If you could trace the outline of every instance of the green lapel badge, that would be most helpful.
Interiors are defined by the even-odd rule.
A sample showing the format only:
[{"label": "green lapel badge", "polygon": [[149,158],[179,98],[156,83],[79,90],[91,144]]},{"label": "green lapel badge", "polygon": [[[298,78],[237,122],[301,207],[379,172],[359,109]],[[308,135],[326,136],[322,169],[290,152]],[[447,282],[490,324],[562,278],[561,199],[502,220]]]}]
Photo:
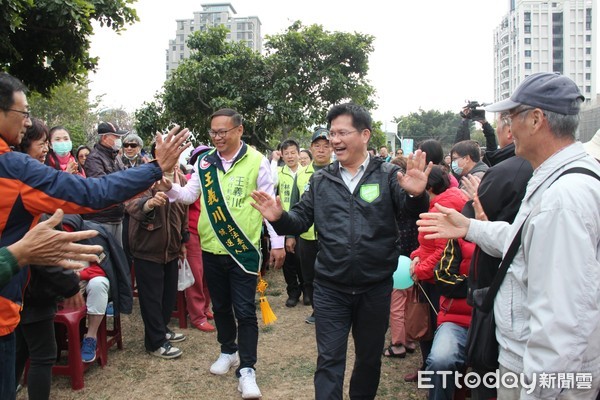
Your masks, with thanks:
[{"label": "green lapel badge", "polygon": [[367,185],[362,185],[360,188],[360,197],[365,201],[370,203],[372,202],[379,197],[380,193],[379,184],[365,184]]}]

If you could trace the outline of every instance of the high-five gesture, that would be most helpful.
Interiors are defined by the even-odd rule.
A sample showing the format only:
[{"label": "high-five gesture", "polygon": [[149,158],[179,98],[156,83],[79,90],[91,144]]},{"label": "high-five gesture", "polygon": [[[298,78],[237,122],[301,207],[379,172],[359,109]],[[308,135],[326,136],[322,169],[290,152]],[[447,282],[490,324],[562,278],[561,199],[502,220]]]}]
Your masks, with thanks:
[{"label": "high-five gesture", "polygon": [[163,172],[170,172],[179,160],[179,156],[192,144],[188,143],[185,143],[190,134],[187,128],[180,131],[180,127],[176,124],[169,132],[164,139],[161,133],[157,132],[155,139],[156,140],[155,157]]},{"label": "high-five gesture", "polygon": [[283,210],[279,196],[275,199],[267,193],[263,191],[253,191],[250,196],[254,199],[255,203],[250,204],[262,214],[264,218],[271,222],[279,220],[283,214]]},{"label": "high-five gesture", "polygon": [[439,212],[427,213],[420,214],[420,218],[417,222],[419,232],[426,232],[425,239],[454,239],[466,237],[470,224],[470,220],[459,212],[453,209],[436,204],[435,206]]},{"label": "high-five gesture", "polygon": [[426,166],[426,154],[418,149],[415,153],[408,156],[406,172],[405,174],[398,172],[397,177],[399,185],[409,194],[415,196],[421,195],[426,189],[428,177],[433,165],[431,162]]}]

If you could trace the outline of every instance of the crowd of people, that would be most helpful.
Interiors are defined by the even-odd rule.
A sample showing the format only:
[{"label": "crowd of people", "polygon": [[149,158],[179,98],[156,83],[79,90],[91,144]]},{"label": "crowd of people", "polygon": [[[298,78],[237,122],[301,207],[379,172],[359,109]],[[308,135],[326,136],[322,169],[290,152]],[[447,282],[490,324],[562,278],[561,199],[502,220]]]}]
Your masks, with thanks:
[{"label": "crowd of people", "polygon": [[[0,72],[0,178],[3,182],[0,229],[0,399],[14,399],[27,359],[29,399],[50,398],[51,372],[57,352],[53,321],[58,306],[87,308],[87,331],[81,343],[82,363],[96,360],[98,327],[104,318],[132,311],[131,271],[135,273],[146,352],[161,359],[178,359],[184,351],[172,345],[186,340],[186,336],[168,327],[176,301],[179,265],[186,259],[196,282],[185,290],[190,321],[197,330],[217,333],[218,350],[209,372],[222,376],[234,370],[242,399],[261,398],[256,369],[258,360],[257,283],[266,266],[283,271],[287,295],[285,307],[307,306],[306,323],[314,325],[317,352],[314,386],[315,399],[342,399],[348,342],[351,331],[356,357],[348,391],[351,399],[374,399],[377,394],[383,357],[403,359],[420,349],[420,369],[403,377],[406,382],[429,383],[429,399],[453,399],[459,382],[446,376],[471,371],[480,375],[496,371],[471,361],[468,351],[480,299],[492,296],[499,374],[521,374],[525,379],[512,386],[478,384],[471,389],[473,399],[595,399],[600,387],[600,132],[584,146],[575,140],[582,95],[570,78],[544,72],[529,76],[508,99],[486,108],[497,113],[496,130],[485,120],[480,121],[486,140],[484,149],[470,137],[467,109],[450,150],[433,138],[419,143],[414,153],[369,147],[374,122],[366,109],[350,102],[331,107],[322,127],[315,127],[306,150],[293,138],[285,139],[269,159],[243,141],[243,116],[234,109],[221,108],[210,116],[210,146],[200,145],[190,152],[191,171],[177,164],[181,153],[189,151],[188,132],[176,126],[166,135],[157,134],[146,155],[141,137],[104,121],[97,126],[98,143],[73,149],[70,133],[64,126],[51,127],[30,116],[25,87],[16,78]],[[407,327],[417,315],[407,311],[412,297],[427,303],[428,336],[412,337]],[[410,257],[411,288],[397,288],[393,279],[400,257]],[[540,374],[583,374],[577,385],[540,384]]]}]

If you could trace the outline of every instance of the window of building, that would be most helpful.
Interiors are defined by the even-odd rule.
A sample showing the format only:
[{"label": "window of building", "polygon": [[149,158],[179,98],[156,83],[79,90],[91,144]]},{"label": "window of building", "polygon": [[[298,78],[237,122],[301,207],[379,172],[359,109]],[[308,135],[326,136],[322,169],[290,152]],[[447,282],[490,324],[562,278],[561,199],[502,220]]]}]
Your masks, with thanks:
[{"label": "window of building", "polygon": [[524,33],[528,34],[531,33],[531,25],[525,25],[524,28]]},{"label": "window of building", "polygon": [[524,43],[527,44],[531,44],[531,38],[524,38]]},{"label": "window of building", "polygon": [[591,87],[590,85],[586,85],[586,93],[591,93]]},{"label": "window of building", "polygon": [[524,68],[527,70],[531,70],[531,64],[530,62],[526,62],[524,65]]},{"label": "window of building", "polygon": [[524,15],[524,21],[528,22],[531,21],[531,12],[525,12]]},{"label": "window of building", "polygon": [[585,66],[589,68],[590,66],[591,68],[591,60],[586,60],[585,62]]},{"label": "window of building", "polygon": [[179,59],[182,60],[183,60],[184,56],[183,54],[180,54]]},{"label": "window of building", "polygon": [[237,30],[242,31],[240,30],[244,30],[244,23],[237,23]]},{"label": "window of building", "polygon": [[176,51],[176,46],[174,46],[176,45],[172,46],[172,50],[175,51]]},{"label": "window of building", "polygon": [[590,34],[586,35],[586,42],[591,42],[592,35],[588,35]]},{"label": "window of building", "polygon": [[587,47],[589,48],[586,48],[586,54],[589,55],[591,54],[591,48]]},{"label": "window of building", "polygon": [[531,50],[525,50],[524,53],[525,57],[531,57]]},{"label": "window of building", "polygon": [[194,30],[194,26],[190,26],[190,32],[193,32]]},{"label": "window of building", "polygon": [[184,45],[182,45],[184,44],[180,45],[180,50],[183,51],[184,49]]},{"label": "window of building", "polygon": [[586,73],[585,75],[585,79],[587,80],[591,80],[591,73]]}]

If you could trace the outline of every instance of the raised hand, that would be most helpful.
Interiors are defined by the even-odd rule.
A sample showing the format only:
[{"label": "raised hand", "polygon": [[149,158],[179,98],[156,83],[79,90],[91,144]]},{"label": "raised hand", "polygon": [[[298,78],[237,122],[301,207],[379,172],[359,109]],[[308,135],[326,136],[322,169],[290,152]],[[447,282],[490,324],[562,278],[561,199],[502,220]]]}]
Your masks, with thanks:
[{"label": "raised hand", "polygon": [[481,178],[469,174],[461,179],[461,182],[463,187],[461,190],[468,200],[472,200],[475,196],[477,192],[479,185],[481,181]]},{"label": "raised hand", "polygon": [[426,154],[418,149],[415,153],[408,156],[407,163],[406,173],[398,172],[397,177],[399,185],[409,194],[415,196],[421,195],[426,189],[428,177],[433,165],[431,162],[426,166]]},{"label": "raised hand", "polygon": [[454,209],[445,207],[437,204],[435,206],[439,212],[420,214],[420,218],[417,222],[419,232],[426,232],[425,239],[454,239],[466,237],[470,224],[470,220]]},{"label": "raised hand", "polygon": [[279,220],[283,214],[283,210],[279,196],[275,199],[267,193],[263,191],[252,191],[251,196],[255,202],[250,204],[262,214],[264,218],[271,222]]},{"label": "raised hand", "polygon": [[159,132],[156,133],[156,138],[155,157],[159,165],[163,172],[168,172],[172,171],[174,166],[178,164],[180,155],[192,144],[190,143],[183,143],[186,141],[190,134],[187,128],[179,131],[180,127],[176,124],[169,132],[163,140],[162,134]]}]

